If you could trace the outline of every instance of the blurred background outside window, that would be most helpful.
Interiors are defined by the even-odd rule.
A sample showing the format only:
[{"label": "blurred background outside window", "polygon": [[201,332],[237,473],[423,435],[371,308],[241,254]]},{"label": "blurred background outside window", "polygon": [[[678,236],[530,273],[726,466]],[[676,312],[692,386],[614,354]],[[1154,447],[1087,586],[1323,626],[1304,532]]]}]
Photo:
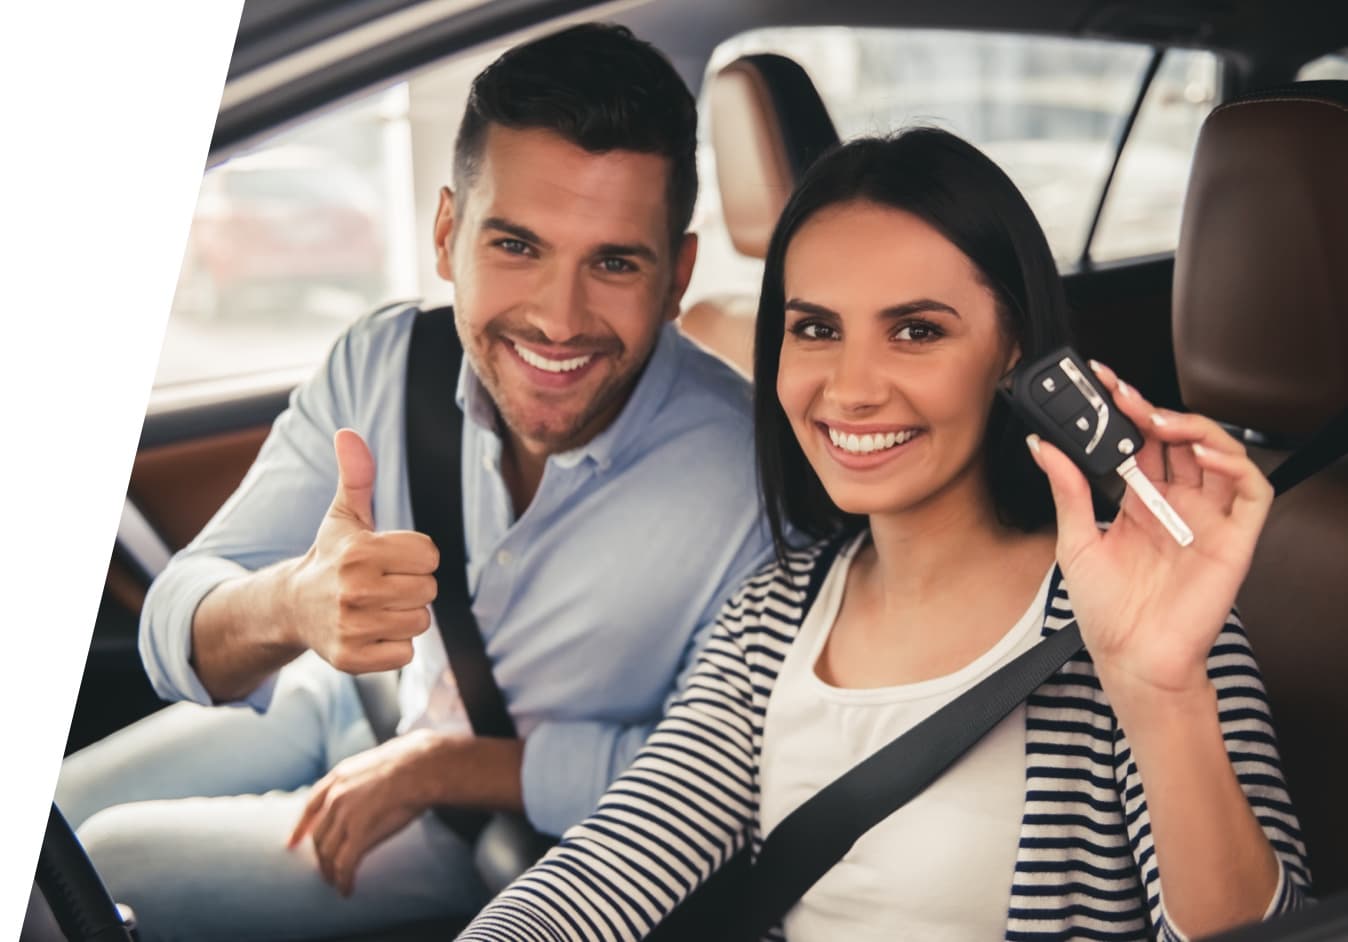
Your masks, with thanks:
[{"label": "blurred background outside window", "polygon": [[[345,325],[379,305],[399,300],[449,301],[453,290],[434,275],[431,235],[438,188],[450,182],[453,140],[472,77],[502,50],[493,46],[414,74],[407,81],[311,119],[208,171],[203,179],[157,373],[151,408],[295,382],[310,371]],[[1065,272],[1077,266],[1120,134],[1152,57],[1148,47],[1078,40],[945,31],[824,28],[784,28],[753,31],[721,45],[711,58],[708,75],[742,54],[777,51],[806,68],[844,138],[929,123],[960,133],[994,158],[1027,195]],[[1220,62],[1209,53],[1174,50],[1166,53],[1123,154],[1089,253],[1095,263],[1169,251],[1176,244],[1180,206],[1197,129],[1217,98]],[[703,185],[693,223],[702,245],[686,304],[727,292],[757,295],[762,264],[734,252],[722,223],[714,166],[704,125],[698,164]],[[1348,69],[1341,56],[1319,69]]]}]

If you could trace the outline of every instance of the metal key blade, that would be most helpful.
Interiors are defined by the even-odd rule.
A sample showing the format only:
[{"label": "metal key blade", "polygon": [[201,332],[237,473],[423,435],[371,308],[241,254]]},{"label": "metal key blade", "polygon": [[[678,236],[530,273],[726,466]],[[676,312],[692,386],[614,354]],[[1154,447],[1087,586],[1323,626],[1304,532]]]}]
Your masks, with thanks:
[{"label": "metal key blade", "polygon": [[1176,541],[1182,547],[1190,545],[1193,541],[1193,534],[1189,527],[1140,469],[1137,464],[1135,457],[1130,457],[1118,467],[1117,472],[1129,487]]}]

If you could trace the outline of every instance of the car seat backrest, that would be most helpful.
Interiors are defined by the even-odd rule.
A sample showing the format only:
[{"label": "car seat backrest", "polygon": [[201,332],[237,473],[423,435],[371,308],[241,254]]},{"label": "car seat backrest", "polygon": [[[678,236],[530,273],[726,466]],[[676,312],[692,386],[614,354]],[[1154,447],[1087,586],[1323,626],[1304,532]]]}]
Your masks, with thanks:
[{"label": "car seat backrest", "polygon": [[[1176,366],[1185,406],[1243,431],[1255,461],[1268,471],[1320,427],[1348,407],[1348,81],[1302,83],[1238,98],[1213,110],[1200,133],[1182,217],[1173,295]],[[1348,460],[1342,459],[1275,501],[1238,602],[1267,686],[1289,785],[1303,829],[1318,894],[1348,888],[1348,803],[1343,800],[1348,772]]]},{"label": "car seat backrest", "polygon": [[[798,63],[777,54],[759,54],[740,57],[721,69],[712,79],[708,90],[712,141],[723,217],[733,246],[743,255],[764,258],[772,230],[792,190],[809,165],[839,139],[812,81]],[[680,324],[686,333],[748,374],[752,372],[751,353],[756,296],[727,295],[702,300],[683,314]]]}]

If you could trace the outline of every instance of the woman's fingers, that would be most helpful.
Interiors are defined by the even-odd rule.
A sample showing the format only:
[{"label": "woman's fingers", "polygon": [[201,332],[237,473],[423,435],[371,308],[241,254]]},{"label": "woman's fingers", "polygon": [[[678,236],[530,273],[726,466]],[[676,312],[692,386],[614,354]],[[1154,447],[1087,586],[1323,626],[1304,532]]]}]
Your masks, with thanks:
[{"label": "woman's fingers", "polygon": [[1205,489],[1208,482],[1224,481],[1232,494],[1228,517],[1240,530],[1250,535],[1252,545],[1264,523],[1274,495],[1272,485],[1254,463],[1244,453],[1237,455],[1213,449],[1204,444],[1197,443],[1191,447],[1195,458],[1205,471]]},{"label": "woman's fingers", "polygon": [[1054,501],[1057,520],[1058,559],[1066,568],[1083,551],[1100,539],[1100,533],[1095,521],[1090,486],[1083,474],[1059,449],[1035,435],[1029,435],[1026,441],[1036,463],[1047,477]]},{"label": "woman's fingers", "polygon": [[1144,440],[1135,455],[1139,467],[1146,476],[1154,482],[1163,482],[1167,480],[1163,445],[1153,440],[1149,418],[1156,410],[1136,389],[1119,378],[1111,368],[1092,360],[1090,365],[1103,386],[1109,391],[1117,408],[1137,426]]}]

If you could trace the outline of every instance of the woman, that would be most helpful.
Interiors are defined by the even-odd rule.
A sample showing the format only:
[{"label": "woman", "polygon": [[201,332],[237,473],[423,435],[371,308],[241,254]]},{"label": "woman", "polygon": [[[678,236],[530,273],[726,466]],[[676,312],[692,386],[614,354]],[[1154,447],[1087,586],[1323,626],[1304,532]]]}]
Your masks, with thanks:
[{"label": "woman", "polygon": [[[594,815],[485,911],[462,939],[640,938],[747,841],[754,845],[806,797],[1075,616],[1087,648],[919,797],[866,834],[784,919],[791,942],[840,939],[1179,938],[1207,934],[1297,905],[1308,882],[1303,846],[1284,788],[1259,677],[1232,606],[1272,496],[1269,486],[1235,441],[1205,417],[1159,411],[1102,365],[1095,372],[1147,438],[1138,461],[1197,535],[1182,549],[1129,493],[1111,527],[1097,527],[1088,483],[1062,453],[1019,428],[994,390],[1020,357],[1034,359],[1067,341],[1065,302],[1050,251],[1030,209],[1005,175],[977,150],[946,132],[921,129],[845,145],[814,165],[782,214],[768,253],[757,323],[755,369],[759,475],[779,557],[727,606],[691,680],[630,770],[614,784]],[[816,542],[796,550],[792,533]]]}]

